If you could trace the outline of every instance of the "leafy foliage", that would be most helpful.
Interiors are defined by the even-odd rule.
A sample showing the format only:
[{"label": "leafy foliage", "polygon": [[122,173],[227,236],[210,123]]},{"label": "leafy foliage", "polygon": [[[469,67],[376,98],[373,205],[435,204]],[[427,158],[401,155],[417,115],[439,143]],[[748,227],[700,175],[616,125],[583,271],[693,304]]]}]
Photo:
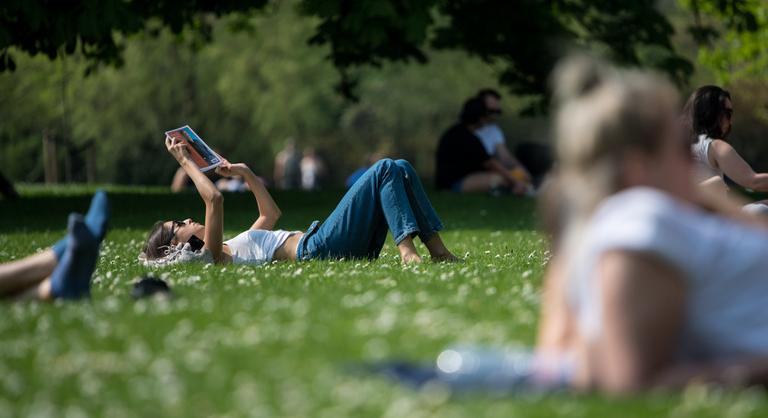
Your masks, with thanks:
[{"label": "leafy foliage", "polygon": [[302,147],[312,146],[319,149],[331,167],[328,180],[340,185],[347,174],[362,164],[366,153],[380,150],[392,156],[405,156],[417,163],[423,174],[431,174],[433,147],[440,132],[456,118],[461,101],[482,86],[495,85],[492,67],[458,52],[430,52],[430,62],[423,66],[385,63],[379,68],[357,72],[363,79],[358,87],[359,103],[343,101],[334,90],[336,75],[333,65],[324,58],[328,48],[306,45],[317,21],[297,16],[290,4],[270,8],[264,14],[246,19],[233,15],[211,21],[211,42],[197,45],[187,30],[176,36],[168,29],[157,29],[156,34],[140,34],[124,40],[123,68],[104,67],[84,78],[83,73],[89,61],[78,53],[55,60],[18,54],[19,71],[0,73],[0,119],[7,121],[0,125],[0,163],[6,175],[17,181],[38,181],[42,178],[41,133],[44,128],[54,132],[56,137],[78,145],[95,140],[98,154],[97,181],[168,185],[177,164],[163,151],[162,132],[188,123],[225,156],[249,163],[261,175],[271,178],[273,156],[290,136]]},{"label": "leafy foliage", "polygon": [[[368,64],[379,65],[384,61],[427,61],[427,47],[462,50],[488,61],[504,63],[500,79],[516,94],[541,95],[546,91],[547,76],[556,60],[575,45],[603,48],[613,58],[623,63],[652,65],[667,71],[677,80],[685,80],[691,72],[691,64],[675,53],[669,41],[672,29],[666,18],[657,11],[653,0],[599,0],[559,0],[553,1],[525,0],[512,2],[495,0],[299,0],[300,11],[319,20],[309,41],[313,45],[329,45],[331,62],[342,74],[341,91],[348,97],[354,96],[357,83],[349,71],[355,67]],[[32,54],[41,52],[52,58],[62,54],[73,54],[79,45],[84,56],[94,62],[120,62],[118,37],[140,32],[151,22],[158,21],[178,34],[187,26],[208,41],[211,29],[209,17],[235,12],[248,14],[265,7],[269,2],[240,0],[218,1],[124,1],[110,0],[102,2],[73,2],[55,3],[16,1],[3,2],[0,9],[0,70],[14,68],[14,63],[8,49],[12,46]],[[651,60],[644,60],[643,48],[655,48],[657,57]]]},{"label": "leafy foliage", "polygon": [[161,1],[143,0],[125,1],[119,0],[71,1],[16,0],[0,2],[0,71],[15,68],[15,63],[9,49],[13,47],[33,55],[41,53],[52,59],[63,54],[71,55],[79,48],[84,56],[95,62],[104,62],[114,64],[121,62],[119,35],[125,36],[143,31],[149,20],[158,19],[176,34],[186,27],[195,28],[202,36],[210,32],[210,26],[206,21],[206,16],[219,16],[236,11],[247,13],[264,7],[268,0],[165,0]]},{"label": "leafy foliage", "polygon": [[689,0],[682,2],[695,14],[695,22],[689,29],[701,45],[699,52],[699,61],[714,71],[720,85],[738,81],[760,80],[764,81],[768,80],[766,69],[768,65],[768,8],[763,0]]},{"label": "leafy foliage", "polygon": [[[303,0],[303,10],[306,14],[319,16],[322,21],[312,42],[330,45],[332,62],[343,74],[342,91],[348,93],[354,82],[350,81],[346,70],[364,64],[378,65],[382,60],[424,60],[424,49],[428,45],[442,49],[459,49],[478,56],[488,62],[502,63],[500,79],[515,94],[540,96],[547,91],[547,78],[556,61],[577,46],[599,49],[608,54],[610,58],[622,63],[650,65],[668,72],[678,82],[686,81],[693,69],[689,61],[675,53],[670,41],[673,30],[666,18],[656,10],[654,1],[577,1],[573,0],[549,1],[440,0],[400,1],[365,0],[346,2]],[[546,101],[540,99],[531,110],[545,110]],[[655,49],[654,54],[643,54],[648,47]]]}]

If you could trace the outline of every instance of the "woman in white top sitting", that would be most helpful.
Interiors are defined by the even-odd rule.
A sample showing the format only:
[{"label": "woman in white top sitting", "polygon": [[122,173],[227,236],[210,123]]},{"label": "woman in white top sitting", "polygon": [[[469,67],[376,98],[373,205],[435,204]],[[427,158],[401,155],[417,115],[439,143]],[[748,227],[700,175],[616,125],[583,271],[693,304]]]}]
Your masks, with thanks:
[{"label": "woman in white top sitting", "polygon": [[302,260],[335,258],[377,258],[390,230],[404,263],[421,262],[412,238],[417,235],[424,243],[434,261],[453,261],[457,258],[445,247],[438,232],[443,226],[432,206],[413,167],[405,160],[383,159],[373,165],[347,193],[331,215],[321,224],[316,220],[306,232],[273,230],[282,213],[263,185],[246,165],[225,162],[215,170],[223,176],[241,176],[254,194],[260,214],[250,229],[227,241],[223,240],[223,224],[224,212],[222,195],[190,158],[185,144],[166,138],[166,146],[193,182],[205,205],[205,224],[196,223],[190,219],[182,221],[160,221],[155,224],[149,235],[140,259],[146,264],[156,265],[184,261],[200,260],[218,263],[259,264],[275,260]]},{"label": "woman in white top sitting", "polygon": [[[748,189],[761,192],[768,192],[768,173],[756,173],[750,166],[726,140],[732,129],[733,106],[729,92],[717,86],[708,85],[698,88],[691,95],[683,109],[683,118],[692,144],[691,148],[696,168],[695,177],[697,182],[703,186],[724,194],[729,190],[722,176],[727,176],[737,184]],[[768,209],[762,201],[762,206],[750,205],[749,209]]]},{"label": "woman in white top sitting", "polygon": [[557,215],[556,247],[546,275],[537,351],[548,358],[570,359],[569,382],[573,388],[620,393],[636,391],[656,386],[679,387],[693,381],[738,384],[766,383],[768,372],[768,233],[739,210],[729,212],[733,219],[703,209],[694,177],[689,144],[676,119],[678,94],[669,82],[651,74],[610,69],[583,57],[563,65],[556,74],[558,111],[556,132],[559,167],[555,200],[550,202],[549,212]]}]

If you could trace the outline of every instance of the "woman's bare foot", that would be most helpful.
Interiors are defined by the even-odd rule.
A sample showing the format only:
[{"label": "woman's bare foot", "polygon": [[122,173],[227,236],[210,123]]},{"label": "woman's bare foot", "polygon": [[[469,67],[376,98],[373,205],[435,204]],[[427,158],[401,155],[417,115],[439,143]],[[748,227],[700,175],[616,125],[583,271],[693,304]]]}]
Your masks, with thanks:
[{"label": "woman's bare foot", "polygon": [[456,262],[461,260],[448,250],[445,246],[439,234],[435,233],[428,241],[424,243],[430,253],[431,258],[433,262]]},{"label": "woman's bare foot", "polygon": [[401,253],[401,259],[404,265],[421,263],[423,261],[421,257],[416,253],[404,253],[406,254]]},{"label": "woman's bare foot", "polygon": [[431,254],[431,261],[434,262],[459,262],[463,260],[459,258],[453,254],[449,251],[445,250],[447,251],[445,253],[437,254]]},{"label": "woman's bare foot", "polygon": [[419,263],[422,262],[422,258],[419,256],[411,237],[407,237],[398,244],[398,247],[403,264]]}]

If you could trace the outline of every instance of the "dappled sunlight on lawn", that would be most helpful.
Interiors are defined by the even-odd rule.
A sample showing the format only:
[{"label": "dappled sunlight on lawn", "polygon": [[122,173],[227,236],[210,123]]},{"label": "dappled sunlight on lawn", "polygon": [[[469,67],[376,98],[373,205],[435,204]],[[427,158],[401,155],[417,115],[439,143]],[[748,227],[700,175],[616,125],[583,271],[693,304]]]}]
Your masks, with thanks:
[{"label": "dappled sunlight on lawn", "polygon": [[[301,263],[276,262],[260,267],[245,266],[177,265],[154,271],[171,285],[175,298],[133,301],[130,294],[132,280],[149,271],[135,261],[147,230],[128,226],[143,218],[151,225],[155,196],[130,195],[135,200],[129,213],[114,205],[115,226],[105,242],[94,278],[92,301],[74,303],[8,303],[0,305],[0,414],[36,416],[80,415],[127,416],[250,415],[254,416],[401,417],[451,416],[572,415],[595,416],[622,411],[622,416],[644,416],[673,411],[675,416],[758,416],[768,405],[761,393],[747,392],[731,394],[709,391],[617,401],[582,395],[524,396],[496,399],[477,397],[454,398],[438,387],[414,391],[381,378],[352,371],[362,362],[389,359],[433,362],[443,347],[457,343],[533,345],[538,314],[540,281],[549,255],[544,237],[533,229],[532,202],[519,199],[489,199],[484,196],[441,196],[436,203],[446,225],[461,225],[467,208],[482,206],[493,216],[466,222],[472,226],[448,228],[443,235],[446,244],[465,261],[456,264],[436,263],[402,266],[390,237],[379,260],[316,261]],[[57,228],[15,225],[0,228],[0,261],[7,261],[45,247],[64,233],[63,210],[87,206],[87,194],[61,207],[48,208],[54,219],[39,219],[40,225],[57,224]],[[284,225],[298,226],[307,214],[285,210]],[[245,208],[236,207],[235,222],[246,221]],[[10,216],[6,205],[0,203],[0,216]],[[14,209],[36,202],[21,200]],[[336,195],[317,201],[331,202]]]}]

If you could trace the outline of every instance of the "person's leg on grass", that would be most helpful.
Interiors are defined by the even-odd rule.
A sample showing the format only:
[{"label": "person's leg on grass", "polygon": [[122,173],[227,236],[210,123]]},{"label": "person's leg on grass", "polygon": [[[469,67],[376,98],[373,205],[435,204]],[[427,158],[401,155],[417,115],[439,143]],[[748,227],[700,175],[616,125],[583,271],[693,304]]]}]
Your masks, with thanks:
[{"label": "person's leg on grass", "polygon": [[50,249],[33,255],[20,260],[13,261],[8,263],[0,264],[0,297],[12,296],[27,289],[35,287],[53,272],[57,264],[57,259],[54,252]]},{"label": "person's leg on grass", "polygon": [[[106,233],[109,216],[110,207],[106,192],[99,190],[94,195],[90,204],[89,209],[85,216],[84,221],[91,233],[97,240],[101,241],[104,237]],[[67,238],[65,237],[54,244],[52,248],[56,256],[56,260],[60,260],[66,250]]]},{"label": "person's leg on grass", "polygon": [[407,236],[397,245],[400,255],[403,264],[419,263],[422,262],[422,258],[419,255],[412,238],[409,236]]},{"label": "person's leg on grass", "polygon": [[426,193],[418,175],[415,170],[409,162],[403,159],[394,161],[402,171],[407,195],[419,227],[419,237],[427,248],[433,261],[456,261],[459,259],[449,251],[444,244],[438,232],[443,229],[443,224],[431,203]]},{"label": "person's leg on grass", "polygon": [[69,218],[66,250],[62,258],[50,277],[50,293],[53,298],[74,299],[90,296],[90,285],[91,277],[96,265],[101,240],[92,234],[91,230],[87,227],[82,216],[72,213]]},{"label": "person's leg on grass", "polygon": [[366,258],[372,260],[378,258],[386,240],[389,229],[385,219],[380,209],[378,211],[378,222],[371,229],[368,245],[368,249],[366,253]]},{"label": "person's leg on grass", "polygon": [[[392,232],[398,246],[407,238],[419,232],[419,228],[405,192],[402,175],[394,162],[389,159],[384,159],[373,165],[352,187],[345,195],[331,214],[304,244],[307,254],[304,258],[377,258],[386,238],[387,228]],[[410,247],[406,242],[400,250],[410,256],[414,248],[411,241]]]},{"label": "person's leg on grass", "polygon": [[505,181],[499,174],[491,172],[478,172],[467,175],[462,182],[461,192],[469,193],[480,192],[488,192],[505,185]]},{"label": "person's leg on grass", "polygon": [[52,299],[51,288],[51,284],[50,277],[48,277],[43,280],[35,285],[13,295],[13,298],[18,301],[27,300],[36,300],[47,301]]},{"label": "person's leg on grass", "polygon": [[[422,262],[422,260],[413,242],[412,236],[423,232],[422,228],[432,229],[432,227],[415,205],[415,198],[409,195],[409,189],[406,184],[407,180],[405,172],[399,163],[390,159],[382,159],[368,170],[374,172],[372,179],[378,178],[381,182],[373,184],[378,186],[380,197],[378,201],[380,205],[396,243],[402,260],[405,264]],[[415,174],[411,167],[412,173]]]}]

